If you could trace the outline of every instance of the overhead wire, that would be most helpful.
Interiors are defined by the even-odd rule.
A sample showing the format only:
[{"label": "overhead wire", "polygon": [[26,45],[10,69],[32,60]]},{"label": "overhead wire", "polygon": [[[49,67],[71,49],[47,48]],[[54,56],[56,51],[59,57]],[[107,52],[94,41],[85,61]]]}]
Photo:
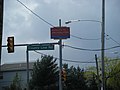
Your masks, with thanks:
[{"label": "overhead wire", "polygon": [[[72,46],[68,45],[64,45],[62,46],[68,47],[74,49],[87,51],[101,51],[103,49],[88,49],[77,47]],[[108,48],[104,49],[104,50],[108,50],[116,48],[119,48],[120,46],[115,46]]]},{"label": "overhead wire", "polygon": [[[41,20],[49,25],[54,27],[54,25],[50,23],[46,20],[33,11],[29,8],[23,3],[19,0],[16,0],[22,5],[33,14]],[[70,34],[72,37],[83,40],[99,40],[101,38],[91,39],[87,38],[83,38]]]},{"label": "overhead wire", "polygon": [[[54,25],[50,23],[46,20],[33,11],[29,8],[23,3],[19,0],[16,0],[22,5],[33,14],[41,20],[49,25],[54,27]],[[70,34],[72,37],[83,40],[100,40],[102,38],[91,39],[87,38],[83,38]],[[120,44],[120,43],[119,43],[107,34],[106,35],[110,37],[110,39],[117,43],[119,46]],[[98,50],[92,50],[88,49],[88,51],[100,51]],[[115,48],[117,47],[113,47],[111,48]],[[86,48],[85,50],[87,50]],[[109,49],[109,48],[108,47],[108,49]],[[81,50],[82,50],[82,49],[81,48]],[[84,49],[83,48],[83,50],[84,50]]]},{"label": "overhead wire", "polygon": [[[64,61],[69,62],[82,63],[96,63],[93,61],[86,62],[84,61],[80,61],[76,60],[76,61],[65,59],[61,59]],[[33,51],[35,52],[42,55],[48,55],[43,53],[42,53],[35,50]],[[57,57],[52,57],[58,59],[60,58]]]},{"label": "overhead wire", "polygon": [[[54,27],[54,25],[50,23],[46,20],[37,14],[29,8],[23,3],[19,0],[16,0],[22,5],[33,14],[41,20],[49,25]],[[63,45],[74,49],[80,50],[89,51],[100,51],[103,49],[87,49],[75,47],[68,45]],[[72,37],[83,40],[99,40],[102,38],[91,39],[87,38],[83,38],[70,34]],[[112,49],[120,47],[120,43],[119,43],[107,34],[106,35],[110,37],[110,39],[117,43],[119,46],[115,46],[110,48],[104,49],[107,50]],[[83,62],[70,60],[64,59],[61,60],[69,62],[83,63],[96,63],[94,62]],[[40,54],[40,52],[35,51],[35,52]],[[42,54],[43,56],[43,53],[41,53]],[[59,59],[58,57],[57,59]],[[45,55],[46,54],[44,54],[44,55]],[[56,58],[56,57],[55,56],[55,58]]]},{"label": "overhead wire", "polygon": [[100,40],[101,38],[92,39],[79,37],[74,35],[70,34],[72,37],[83,40]]},{"label": "overhead wire", "polygon": [[53,25],[43,18],[41,17],[29,8],[23,3],[19,0],[16,0],[22,5],[33,14],[41,20],[51,26],[55,26]]},{"label": "overhead wire", "polygon": [[118,42],[109,35],[107,34],[105,35],[108,37],[117,44],[120,45],[120,43]]},{"label": "overhead wire", "polygon": [[[97,63],[94,61],[81,61],[75,60],[65,59],[61,59],[64,61],[68,62],[81,63]],[[33,51],[35,52],[42,55],[48,55],[43,53],[42,53],[35,50]],[[114,60],[104,61],[106,62],[115,61],[119,61],[120,59],[112,59]],[[54,57],[52,58],[59,59],[58,57]],[[100,63],[102,61],[97,61]]]}]

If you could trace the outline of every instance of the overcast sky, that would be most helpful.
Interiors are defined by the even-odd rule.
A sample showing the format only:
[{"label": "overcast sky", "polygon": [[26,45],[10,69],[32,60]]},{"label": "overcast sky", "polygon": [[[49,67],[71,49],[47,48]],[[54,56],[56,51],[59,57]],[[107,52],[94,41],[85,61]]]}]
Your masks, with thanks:
[{"label": "overcast sky", "polygon": [[[70,24],[66,25],[65,25],[65,21],[72,20],[94,20],[101,21],[102,13],[102,0],[18,0],[21,2],[38,15],[54,26],[58,26],[58,22],[60,18],[62,21],[62,26],[67,26],[70,27],[71,31],[71,35],[77,36],[78,37],[83,38],[83,39],[79,39],[71,36],[69,39],[63,40],[63,43],[72,46],[88,49],[100,49],[101,47],[101,24],[98,22],[74,22]],[[50,37],[50,30],[51,26],[43,21],[28,10],[16,0],[4,0],[4,18],[3,39],[3,45],[7,45],[7,37],[12,36],[16,37],[15,38],[15,44],[36,43],[48,43],[57,42],[57,40],[52,40]],[[105,31],[109,36],[105,37],[105,48],[107,48],[120,45],[120,17],[119,19],[120,13],[120,0],[104,0],[106,1],[106,5],[105,10],[106,10],[105,17]],[[96,53],[100,57],[101,53],[100,51],[96,52],[97,51],[87,51],[77,50],[67,47],[63,47],[63,58],[66,59],[76,61],[86,62],[90,61],[94,62],[94,56]],[[15,47],[15,51],[14,54],[9,54],[8,55],[6,47],[2,49],[2,64],[4,63],[25,62],[26,60],[26,47]],[[109,57],[115,57],[119,55],[120,56],[120,48],[115,48],[117,49],[113,49],[105,51],[105,55]],[[38,51],[47,54],[53,55],[55,57],[59,57],[59,49],[57,44],[54,51]],[[36,53],[33,51],[31,52],[30,53],[30,61],[34,61],[41,57],[41,55]],[[79,65],[83,67],[85,67],[88,65],[94,65],[96,64],[80,63],[73,63],[66,62],[72,65]],[[98,39],[99,40],[82,40],[84,39]],[[118,51],[119,53],[117,54],[112,53],[115,52]],[[65,63],[64,60],[63,63]]]}]

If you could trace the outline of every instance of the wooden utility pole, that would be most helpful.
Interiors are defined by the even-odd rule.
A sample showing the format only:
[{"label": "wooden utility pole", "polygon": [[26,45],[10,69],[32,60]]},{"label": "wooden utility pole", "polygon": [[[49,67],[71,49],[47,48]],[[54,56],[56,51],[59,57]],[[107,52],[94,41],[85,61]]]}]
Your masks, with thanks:
[{"label": "wooden utility pole", "polygon": [[98,63],[97,58],[97,54],[95,54],[96,66],[97,72],[97,76],[98,86],[98,90],[102,90],[100,88],[101,86],[100,85],[99,74]]}]

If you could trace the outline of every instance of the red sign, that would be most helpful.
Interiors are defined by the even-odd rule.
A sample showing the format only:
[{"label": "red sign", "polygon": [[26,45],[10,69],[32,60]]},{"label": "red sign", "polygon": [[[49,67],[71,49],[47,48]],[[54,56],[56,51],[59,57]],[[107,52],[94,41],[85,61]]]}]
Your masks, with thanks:
[{"label": "red sign", "polygon": [[70,38],[70,28],[68,27],[54,27],[52,28],[51,29],[51,39],[65,39]]}]

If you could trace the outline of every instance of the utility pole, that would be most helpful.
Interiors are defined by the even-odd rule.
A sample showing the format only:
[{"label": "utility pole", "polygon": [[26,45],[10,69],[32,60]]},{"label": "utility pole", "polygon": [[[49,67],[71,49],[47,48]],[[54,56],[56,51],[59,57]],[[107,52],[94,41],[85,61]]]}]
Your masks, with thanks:
[{"label": "utility pole", "polygon": [[101,49],[101,53],[102,67],[102,90],[105,90],[105,76],[104,72],[105,74],[104,61],[104,53],[105,41],[104,37],[105,33],[105,0],[102,0],[102,26],[101,39],[101,44],[102,42],[101,47],[102,51]]},{"label": "utility pole", "polygon": [[97,54],[95,54],[96,65],[97,73],[98,86],[98,90],[101,90],[100,87],[99,74],[98,63],[97,58]]},{"label": "utility pole", "polygon": [[26,53],[26,57],[27,61],[26,59],[27,67],[27,71],[26,69],[27,73],[27,90],[29,90],[29,56],[28,45],[27,48]]},{"label": "utility pole", "polygon": [[[62,90],[62,80],[61,82],[62,78],[61,79],[62,74],[61,76],[62,70],[62,39],[60,37],[59,42],[59,59],[60,57],[59,66],[60,66],[59,69],[60,67],[59,72],[59,90]],[[61,27],[61,19],[59,19],[59,27]]]},{"label": "utility pole", "polygon": [[[4,8],[3,10],[4,6],[4,0],[0,0],[0,70],[1,72],[1,57],[2,45],[2,38],[3,26],[3,14]],[[2,73],[0,73],[0,74],[1,74]]]}]

